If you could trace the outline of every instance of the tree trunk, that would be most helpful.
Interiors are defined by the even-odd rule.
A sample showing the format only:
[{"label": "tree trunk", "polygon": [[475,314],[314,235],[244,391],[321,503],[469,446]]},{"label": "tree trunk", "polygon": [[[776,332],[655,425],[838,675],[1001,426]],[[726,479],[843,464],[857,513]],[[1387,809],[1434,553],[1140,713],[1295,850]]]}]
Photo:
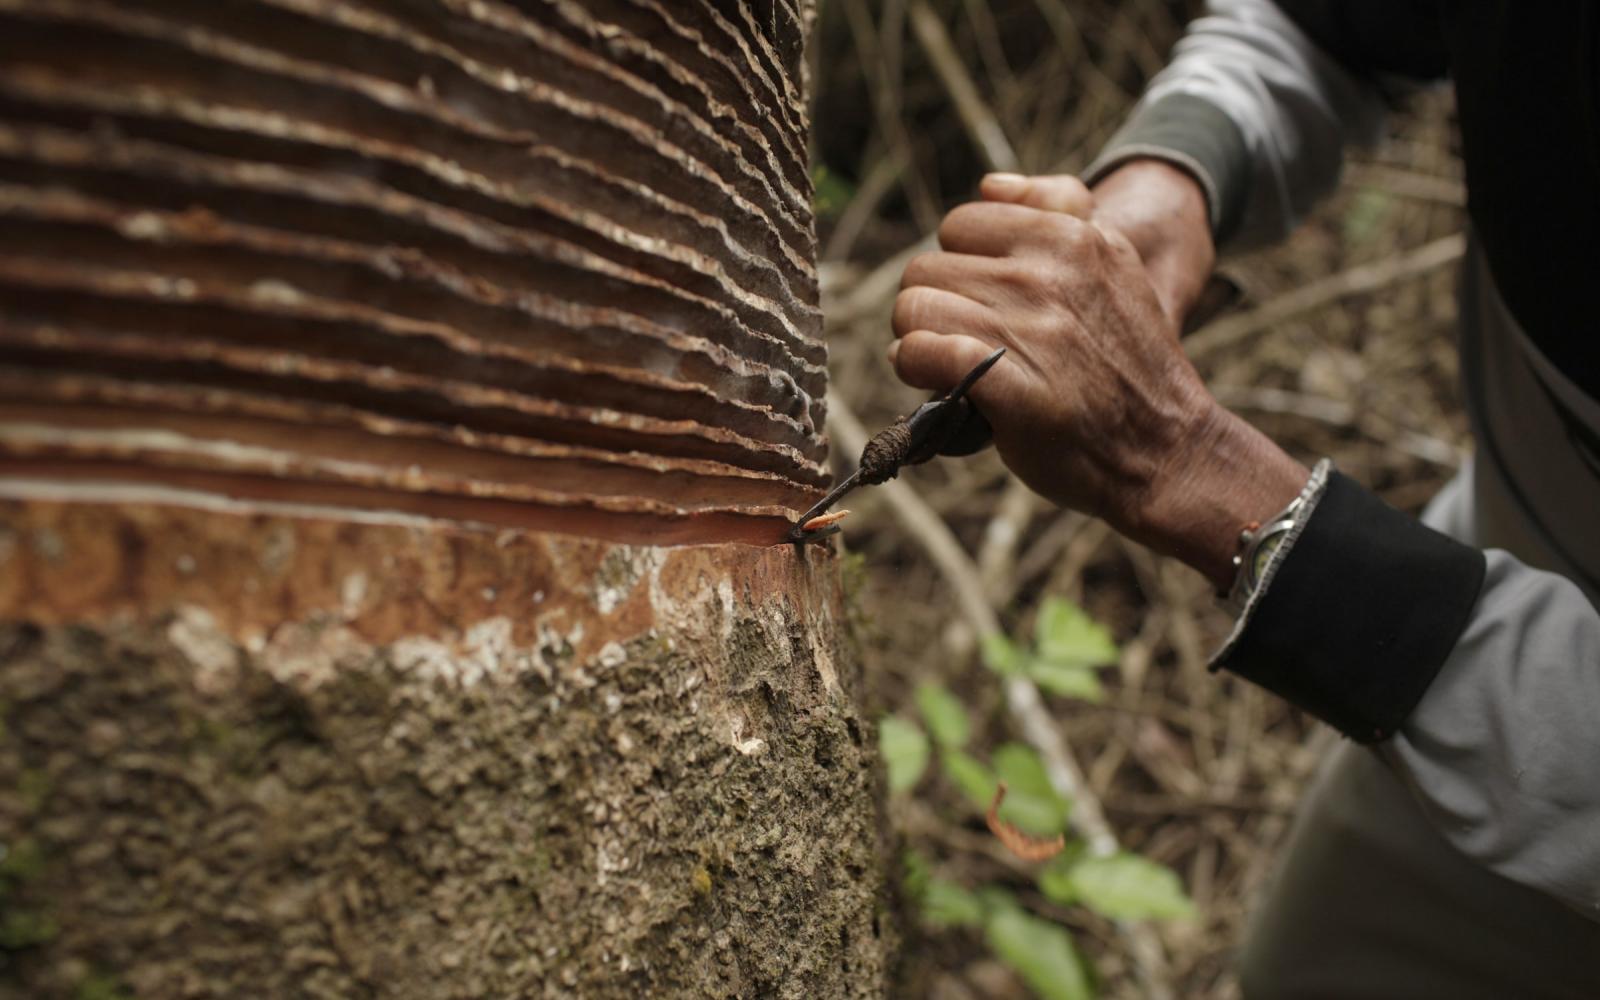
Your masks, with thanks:
[{"label": "tree trunk", "polygon": [[0,997],[866,996],[883,993],[888,950],[872,733],[856,705],[857,672],[833,557],[773,543],[825,482],[824,388],[801,79],[807,0],[0,0]]}]

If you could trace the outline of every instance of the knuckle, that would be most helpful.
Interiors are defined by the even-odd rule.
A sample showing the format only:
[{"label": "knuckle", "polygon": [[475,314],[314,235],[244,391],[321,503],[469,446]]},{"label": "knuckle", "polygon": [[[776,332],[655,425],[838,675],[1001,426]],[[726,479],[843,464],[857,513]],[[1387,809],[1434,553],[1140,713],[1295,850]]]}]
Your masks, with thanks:
[{"label": "knuckle", "polygon": [[1081,247],[1092,243],[1097,230],[1089,222],[1070,215],[1058,215],[1056,219],[1058,238],[1063,244],[1074,247]]},{"label": "knuckle", "polygon": [[925,252],[916,255],[908,262],[902,276],[901,286],[903,290],[916,286],[926,284],[932,276],[937,255],[935,252]]},{"label": "knuckle", "polygon": [[1062,266],[1058,262],[1042,260],[1033,262],[1031,288],[1036,292],[1036,298],[1045,301],[1051,301],[1069,295],[1071,288],[1071,268]]},{"label": "knuckle", "polygon": [[958,206],[947,213],[941,223],[938,234],[941,246],[947,246],[951,240],[960,240],[964,235],[969,235],[992,225],[996,216],[997,206],[986,202],[969,202]]},{"label": "knuckle", "polygon": [[970,206],[962,205],[948,212],[942,220],[937,231],[937,238],[941,247],[949,247],[968,224],[967,220],[970,214],[968,210]]},{"label": "knuckle", "polygon": [[1032,293],[1050,287],[1056,283],[1058,269],[1043,259],[1035,257],[1014,259],[1009,269],[1008,275],[1010,283],[1024,292]]},{"label": "knuckle", "polygon": [[1010,283],[1015,294],[1024,301],[1038,305],[1051,304],[1070,292],[1072,269],[1054,258],[1034,256],[1016,261],[1010,273]]},{"label": "knuckle", "polygon": [[892,314],[892,327],[902,335],[923,327],[926,314],[930,289],[923,287],[911,287],[903,290],[896,296]]},{"label": "knuckle", "polygon": [[1030,235],[1035,243],[1055,247],[1066,247],[1075,246],[1081,238],[1082,222],[1071,215],[1060,213],[1041,213],[1029,222]]}]

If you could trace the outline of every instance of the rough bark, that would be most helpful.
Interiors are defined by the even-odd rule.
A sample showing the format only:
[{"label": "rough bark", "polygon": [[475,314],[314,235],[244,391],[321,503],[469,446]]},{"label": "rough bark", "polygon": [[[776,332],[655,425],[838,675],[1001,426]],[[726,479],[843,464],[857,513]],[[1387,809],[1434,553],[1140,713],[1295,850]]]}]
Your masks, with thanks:
[{"label": "rough bark", "polygon": [[807,10],[790,0],[346,0],[0,0],[0,997],[868,996],[882,993],[888,948],[871,739],[858,707],[836,563],[772,544],[823,483],[825,358],[816,301],[800,69]]}]

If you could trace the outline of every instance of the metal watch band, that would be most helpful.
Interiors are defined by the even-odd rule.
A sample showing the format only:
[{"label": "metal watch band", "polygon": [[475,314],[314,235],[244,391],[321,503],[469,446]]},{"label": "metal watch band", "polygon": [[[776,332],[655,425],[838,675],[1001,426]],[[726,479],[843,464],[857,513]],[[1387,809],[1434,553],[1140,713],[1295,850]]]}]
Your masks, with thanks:
[{"label": "metal watch band", "polygon": [[1244,529],[1240,534],[1238,551],[1232,560],[1235,568],[1234,578],[1226,597],[1226,604],[1236,612],[1242,612],[1271,575],[1270,571],[1287,552],[1288,544],[1311,512],[1313,506],[1310,502],[1326,483],[1332,462],[1324,459],[1317,464],[1300,493],[1281,511],[1260,525]]}]

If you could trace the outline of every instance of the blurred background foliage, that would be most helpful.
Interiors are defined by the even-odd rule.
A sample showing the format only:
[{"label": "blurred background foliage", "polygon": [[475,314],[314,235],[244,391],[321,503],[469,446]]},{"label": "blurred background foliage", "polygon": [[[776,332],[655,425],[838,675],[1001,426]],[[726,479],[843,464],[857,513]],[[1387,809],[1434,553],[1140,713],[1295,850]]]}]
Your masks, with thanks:
[{"label": "blurred background foliage", "polygon": [[[1112,535],[1100,523],[1052,507],[1013,482],[993,453],[911,469],[895,484],[853,496],[845,533],[874,710],[885,718],[894,834],[907,860],[904,995],[955,1000],[1038,996],[1237,997],[1229,965],[1252,903],[1281,848],[1298,795],[1330,743],[1330,732],[1256,689],[1204,668],[1229,623],[1198,574]],[[1117,127],[1200,4],[1153,0],[822,0],[810,56],[821,280],[834,379],[829,418],[837,468],[849,468],[863,435],[915,406],[921,395],[898,384],[884,359],[890,306],[906,259],[923,248],[944,212],[970,197],[985,170],[1080,171]],[[1427,91],[1396,108],[1379,147],[1351,152],[1341,187],[1284,246],[1224,261],[1224,271],[1245,290],[1242,303],[1189,338],[1190,353],[1220,398],[1307,462],[1325,454],[1401,508],[1417,511],[1459,466],[1469,442],[1456,394],[1452,288],[1465,202],[1447,91]],[[1013,823],[1048,830],[1055,809],[1071,840],[1067,854],[1048,862],[1022,862],[986,829],[981,800],[1004,771],[1035,785],[1008,807]],[[1042,710],[1030,713],[999,664],[1011,652],[1035,658],[1066,611],[1083,608],[1077,635],[1095,654],[1056,676],[1022,671]],[[1072,802],[1037,787],[1040,715],[1075,762],[1082,787]],[[1178,877],[1128,871],[1133,856],[1152,860]],[[1096,853],[1116,863],[1073,869]]]}]

